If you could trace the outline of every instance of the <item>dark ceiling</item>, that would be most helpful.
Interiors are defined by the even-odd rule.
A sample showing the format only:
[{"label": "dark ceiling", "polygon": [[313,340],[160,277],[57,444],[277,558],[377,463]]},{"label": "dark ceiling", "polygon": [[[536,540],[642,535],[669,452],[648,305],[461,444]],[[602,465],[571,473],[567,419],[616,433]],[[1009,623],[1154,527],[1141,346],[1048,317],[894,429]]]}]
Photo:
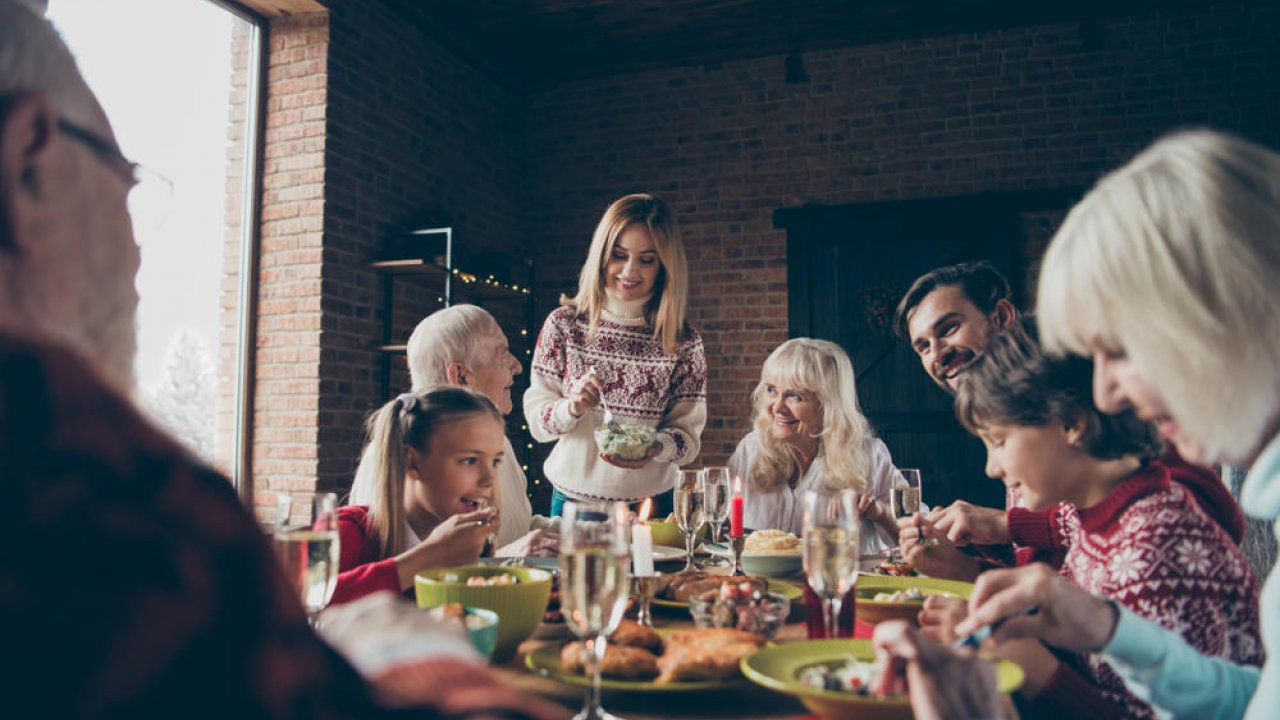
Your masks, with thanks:
[{"label": "dark ceiling", "polygon": [[1078,0],[1071,2],[1040,0],[427,0],[391,0],[401,11],[469,60],[509,84],[538,86],[562,80],[666,66],[701,64],[955,33],[965,33],[1054,22],[1081,21],[1210,4],[1188,0]]}]

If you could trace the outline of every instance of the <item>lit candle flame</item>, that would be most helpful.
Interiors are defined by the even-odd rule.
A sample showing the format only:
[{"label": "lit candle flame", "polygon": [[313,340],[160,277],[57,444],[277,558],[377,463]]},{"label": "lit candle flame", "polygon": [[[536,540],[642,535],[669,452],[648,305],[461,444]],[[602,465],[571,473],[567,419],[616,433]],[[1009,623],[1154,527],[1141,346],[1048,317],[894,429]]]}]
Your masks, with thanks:
[{"label": "lit candle flame", "polygon": [[738,475],[734,477],[734,484],[733,489],[735,495],[742,495],[743,490],[742,481],[742,477]]},{"label": "lit candle flame", "polygon": [[652,498],[646,498],[641,505],[639,512],[637,515],[637,522],[642,524],[646,522],[650,515],[652,507]]}]

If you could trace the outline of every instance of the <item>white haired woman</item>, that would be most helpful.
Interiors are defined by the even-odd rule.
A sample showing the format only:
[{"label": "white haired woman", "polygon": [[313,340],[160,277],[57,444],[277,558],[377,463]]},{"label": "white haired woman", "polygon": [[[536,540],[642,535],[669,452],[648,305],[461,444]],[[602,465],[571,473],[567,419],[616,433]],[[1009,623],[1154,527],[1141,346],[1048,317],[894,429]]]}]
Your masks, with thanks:
[{"label": "white haired woman", "polygon": [[[1070,214],[1048,248],[1037,294],[1042,333],[1048,348],[1088,355],[1095,359],[1094,394],[1098,407],[1112,413],[1129,407],[1156,425],[1190,462],[1250,465],[1240,504],[1247,513],[1276,523],[1280,515],[1280,285],[1280,154],[1221,132],[1193,131],[1167,136],[1100,182]],[[969,617],[955,628],[961,634],[1005,618],[993,635],[998,640],[1031,635],[1069,650],[1100,652],[1135,692],[1174,717],[1272,718],[1280,701],[1280,580],[1273,570],[1262,591],[1263,644],[1270,659],[1260,670],[1197,654],[1180,636],[1109,602],[1077,590],[1042,565],[991,572],[980,577],[971,600]],[[912,697],[948,715],[946,691],[967,665],[950,663],[948,675],[933,675]],[[926,645],[902,627],[888,627],[880,644],[905,660]]]},{"label": "white haired woman", "polygon": [[830,341],[795,337],[776,348],[764,362],[760,381],[752,395],[755,414],[754,429],[740,441],[728,464],[733,475],[744,479],[745,525],[757,529],[777,529],[800,534],[802,519],[801,493],[808,490],[853,489],[861,494],[859,506],[863,516],[860,549],[864,555],[879,553],[896,543],[897,528],[889,510],[890,488],[906,484],[894,465],[886,445],[875,436],[859,407],[852,364],[844,350]]}]

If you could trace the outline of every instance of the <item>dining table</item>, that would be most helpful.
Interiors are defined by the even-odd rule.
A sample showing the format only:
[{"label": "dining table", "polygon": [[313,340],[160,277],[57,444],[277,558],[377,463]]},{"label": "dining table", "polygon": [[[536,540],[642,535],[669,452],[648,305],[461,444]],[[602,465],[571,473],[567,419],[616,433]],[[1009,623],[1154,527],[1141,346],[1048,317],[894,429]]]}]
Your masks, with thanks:
[{"label": "dining table", "polygon": [[[602,705],[608,712],[627,720],[695,720],[709,718],[734,718],[738,720],[759,720],[785,718],[793,720],[816,720],[795,697],[770,690],[742,678],[720,688],[685,691],[602,690]],[[521,644],[515,657],[493,667],[511,687],[558,702],[574,713],[582,707],[585,687],[566,683],[551,676],[541,675],[525,667],[525,656],[549,645],[558,647],[574,638],[567,631],[560,637],[533,637]],[[793,602],[787,622],[779,628],[771,642],[786,643],[807,639],[803,598]],[[653,625],[658,631],[694,628],[694,624],[687,608],[654,608]],[[873,627],[855,620],[854,637],[869,638]],[[801,586],[803,579],[796,577],[783,580]],[[727,568],[705,568],[710,572],[728,572]]]}]

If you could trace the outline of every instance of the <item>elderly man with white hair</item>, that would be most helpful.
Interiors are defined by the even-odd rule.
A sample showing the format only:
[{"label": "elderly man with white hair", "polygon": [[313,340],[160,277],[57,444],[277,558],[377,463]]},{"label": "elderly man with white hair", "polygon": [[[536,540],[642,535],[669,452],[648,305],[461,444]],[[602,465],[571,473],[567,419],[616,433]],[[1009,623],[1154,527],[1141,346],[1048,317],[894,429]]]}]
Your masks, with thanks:
[{"label": "elderly man with white hair", "polygon": [[[513,406],[511,391],[514,377],[522,371],[521,363],[510,353],[508,339],[490,312],[473,305],[459,304],[436,311],[422,320],[413,331],[407,346],[408,362],[413,389],[443,384],[469,388],[489,397],[503,415],[509,414]],[[552,555],[558,550],[558,520],[534,515],[527,494],[527,480],[509,439],[505,439],[504,459],[499,468],[496,501],[500,523],[494,541],[498,556],[511,557]],[[362,457],[351,492],[350,501],[352,505],[367,505],[377,500],[378,494],[368,457]]]}]

